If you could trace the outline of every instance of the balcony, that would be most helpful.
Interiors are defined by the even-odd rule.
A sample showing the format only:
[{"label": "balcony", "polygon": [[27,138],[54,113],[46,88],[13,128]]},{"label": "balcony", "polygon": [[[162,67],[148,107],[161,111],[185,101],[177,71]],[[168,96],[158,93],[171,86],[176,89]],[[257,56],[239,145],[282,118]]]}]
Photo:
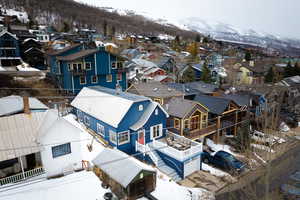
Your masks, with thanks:
[{"label": "balcony", "polygon": [[204,137],[211,134],[216,133],[217,129],[217,125],[216,124],[212,124],[205,128],[203,128],[199,130],[189,131],[184,131],[184,135],[185,137],[190,139],[193,140],[198,139],[202,137]]},{"label": "balcony", "polygon": [[121,73],[126,72],[129,70],[125,68],[118,68],[116,69],[117,73]]},{"label": "balcony", "polygon": [[82,76],[86,75],[86,70],[72,70],[71,73],[73,76]]},{"label": "balcony", "polygon": [[151,144],[155,150],[156,149],[162,153],[167,155],[181,162],[186,160],[197,154],[201,153],[202,151],[202,143],[195,142],[184,137],[179,135],[168,132],[166,137],[158,140],[154,140],[152,144]]}]

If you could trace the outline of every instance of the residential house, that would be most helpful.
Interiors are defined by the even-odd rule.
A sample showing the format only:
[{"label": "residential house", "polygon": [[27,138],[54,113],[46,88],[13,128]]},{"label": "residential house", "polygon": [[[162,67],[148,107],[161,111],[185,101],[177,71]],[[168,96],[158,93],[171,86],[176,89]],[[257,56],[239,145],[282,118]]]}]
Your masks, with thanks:
[{"label": "residential house", "polygon": [[42,43],[46,43],[50,42],[50,35],[48,33],[47,34],[45,30],[35,30],[31,29],[33,30],[29,30],[30,33],[35,35],[36,37],[35,39]]},{"label": "residential house", "polygon": [[249,63],[242,63],[242,66],[240,67],[239,80],[239,84],[244,84],[248,85],[257,84],[263,84],[264,82],[265,75],[266,75],[270,67],[267,63],[263,62],[259,62],[249,61]]},{"label": "residential house", "polygon": [[19,45],[18,41],[19,39],[13,34],[5,30],[3,30],[0,34],[0,67],[4,70],[12,71],[16,71],[16,66],[20,64],[21,62],[20,48]]},{"label": "residential house", "polygon": [[108,52],[102,47],[95,49],[86,49],[81,45],[73,45],[64,49],[57,51],[50,55],[51,72],[58,80],[59,85],[64,89],[70,92],[74,93],[78,93],[83,87],[90,86],[96,86],[98,85],[110,88],[116,88],[120,87],[124,91],[127,87],[127,82],[126,71],[123,67],[124,58],[123,58]]},{"label": "residential house", "polygon": [[128,59],[133,59],[137,57],[137,56],[141,54],[139,50],[137,49],[126,49],[122,51],[120,55],[127,58]]},{"label": "residential house", "polygon": [[200,169],[200,155],[202,151],[202,144],[194,142],[181,136],[167,132],[166,122],[169,116],[165,110],[156,102],[147,97],[96,86],[92,87],[84,88],[71,103],[77,116],[79,121],[83,122],[90,131],[101,137],[102,142],[110,146],[118,149],[130,155],[137,155],[138,158],[152,163],[161,170],[177,181]]},{"label": "residential house", "polygon": [[209,122],[208,117],[208,112],[209,112],[208,108],[202,105],[198,102],[185,99],[176,97],[173,97],[168,103],[164,105],[165,110],[168,112],[169,116],[167,123],[167,127],[171,127],[168,130],[173,133],[180,135],[193,140],[200,140],[207,136],[211,135],[216,133],[216,124],[212,122]]},{"label": "residential house", "polygon": [[227,99],[219,97],[210,96],[204,95],[198,95],[192,100],[197,102],[206,107],[209,111],[208,116],[208,120],[212,123],[218,124],[217,125],[217,132],[209,137],[212,139],[216,142],[220,142],[221,138],[225,135],[237,135],[237,129],[239,125],[237,123],[242,121],[242,117],[243,117],[242,113],[239,113],[239,107],[234,101]]},{"label": "residential house", "polygon": [[12,33],[13,34],[14,34],[18,37],[20,42],[22,42],[26,39],[31,38],[35,39],[36,38],[35,35],[34,35],[30,33],[28,27],[27,29],[27,25],[22,25],[22,24],[20,25],[12,24],[8,26],[8,31]]},{"label": "residential house", "polygon": [[172,88],[167,86],[167,85],[159,83],[160,82],[150,82],[148,83],[144,83],[132,84],[126,91],[134,94],[141,95],[151,98],[153,101],[157,102],[161,105],[163,105],[167,103],[172,97],[182,97],[183,99],[183,93]]},{"label": "residential house", "polygon": [[157,66],[163,69],[168,72],[175,72],[177,69],[176,64],[176,60],[175,62],[174,58],[170,57],[163,57],[157,62]]},{"label": "residential house", "polygon": [[219,89],[219,86],[215,84],[207,83],[200,81],[196,81],[194,82],[189,82],[184,84],[184,88],[192,89],[199,92],[197,93],[199,93],[211,96],[215,96],[217,93]]},{"label": "residential house", "polygon": [[112,192],[120,199],[127,198],[125,199],[134,200],[140,198],[148,194],[155,190],[156,184],[156,171],[151,167],[132,157],[128,158],[128,155],[118,150],[106,148],[95,158],[93,162],[95,166],[95,170],[94,170],[96,174],[104,184],[109,186]]},{"label": "residential house", "polygon": [[169,87],[181,92],[182,94],[183,92],[184,98],[185,99],[191,100],[194,99],[196,95],[200,93],[199,91],[186,86],[185,84],[181,83],[167,83],[166,85]]},{"label": "residential house", "polygon": [[45,63],[45,53],[42,49],[42,45],[35,39],[30,38],[24,40],[21,45],[21,51],[22,59],[32,67],[42,70],[46,70],[47,68],[47,67]]}]

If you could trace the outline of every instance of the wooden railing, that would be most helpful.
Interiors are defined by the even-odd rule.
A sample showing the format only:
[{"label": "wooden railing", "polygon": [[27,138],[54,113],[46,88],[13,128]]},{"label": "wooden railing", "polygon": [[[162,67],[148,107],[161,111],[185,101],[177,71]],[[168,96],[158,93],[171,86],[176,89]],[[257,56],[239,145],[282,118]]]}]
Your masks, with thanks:
[{"label": "wooden railing", "polygon": [[15,175],[7,177],[0,179],[0,186],[8,184],[13,183],[19,182],[42,174],[45,173],[43,168],[41,166],[40,168],[36,168],[32,170],[27,171],[23,173],[19,173]]},{"label": "wooden railing", "polygon": [[204,136],[214,133],[216,133],[217,129],[217,125],[216,124],[212,124],[214,125],[211,125],[205,128],[198,130],[194,131],[190,131],[186,133],[184,133],[184,136],[188,138],[193,140],[198,139]]}]

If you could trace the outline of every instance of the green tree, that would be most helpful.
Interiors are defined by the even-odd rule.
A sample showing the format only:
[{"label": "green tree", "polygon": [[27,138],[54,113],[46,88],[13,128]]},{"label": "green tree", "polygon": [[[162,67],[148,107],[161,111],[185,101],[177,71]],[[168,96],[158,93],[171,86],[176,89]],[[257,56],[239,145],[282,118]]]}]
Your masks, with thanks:
[{"label": "green tree", "polygon": [[274,71],[272,67],[270,67],[267,74],[266,74],[265,78],[265,82],[268,83],[273,83],[274,81],[275,76]]},{"label": "green tree", "polygon": [[191,66],[189,66],[187,70],[183,73],[182,77],[182,81],[186,83],[187,82],[194,82],[195,80],[195,73]]},{"label": "green tree", "polygon": [[245,121],[247,122],[241,124],[241,127],[239,127],[237,133],[237,137],[238,143],[240,147],[240,150],[243,152],[248,149],[250,148],[251,139],[250,136],[250,123],[249,121]]},{"label": "green tree", "polygon": [[290,61],[289,61],[287,65],[284,70],[284,77],[290,77],[295,75],[295,69],[292,65]]},{"label": "green tree", "polygon": [[108,33],[107,34],[108,30],[108,24],[106,20],[104,20],[103,25],[103,35],[106,37]]},{"label": "green tree", "polygon": [[63,25],[63,27],[61,31],[62,32],[69,32],[70,30],[70,25],[66,22],[64,20]]},{"label": "green tree", "polygon": [[245,59],[246,61],[250,61],[251,59],[251,54],[248,50],[245,54]]},{"label": "green tree", "polygon": [[207,63],[205,62],[202,68],[202,72],[200,80],[201,80],[206,83],[211,83],[212,81],[212,75],[210,70],[207,66]]}]

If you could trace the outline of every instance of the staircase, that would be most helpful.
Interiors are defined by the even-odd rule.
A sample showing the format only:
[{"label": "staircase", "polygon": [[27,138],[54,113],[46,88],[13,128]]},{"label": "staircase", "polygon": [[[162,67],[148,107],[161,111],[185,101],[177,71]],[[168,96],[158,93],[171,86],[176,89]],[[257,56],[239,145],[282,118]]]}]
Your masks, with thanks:
[{"label": "staircase", "polygon": [[150,145],[148,145],[150,149],[147,154],[148,154],[155,164],[158,169],[162,172],[167,175],[171,178],[176,182],[182,180],[175,170],[167,165],[161,158],[157,153],[155,149]]}]

